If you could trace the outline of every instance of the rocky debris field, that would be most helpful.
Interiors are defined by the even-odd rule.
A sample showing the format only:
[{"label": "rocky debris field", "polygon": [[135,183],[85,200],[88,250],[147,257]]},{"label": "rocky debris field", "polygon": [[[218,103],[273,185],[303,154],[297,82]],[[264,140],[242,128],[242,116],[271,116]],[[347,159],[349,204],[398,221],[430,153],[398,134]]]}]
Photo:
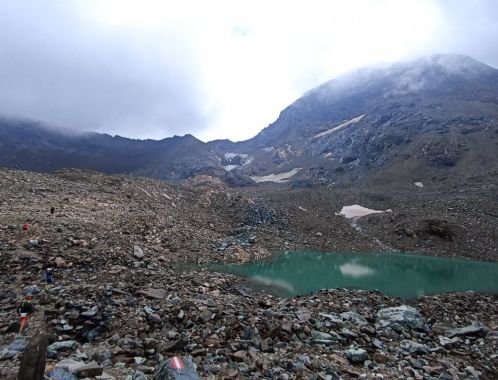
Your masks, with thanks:
[{"label": "rocky debris field", "polygon": [[[498,378],[498,296],[471,293],[445,294],[408,301],[372,292],[338,289],[297,297],[282,299],[247,289],[241,279],[231,275],[204,271],[177,272],[173,268],[178,262],[199,263],[218,261],[241,262],[267,256],[277,249],[376,250],[375,235],[392,245],[390,231],[403,228],[392,223],[385,234],[374,235],[373,217],[388,218],[388,214],[372,215],[360,222],[366,231],[359,231],[334,212],[341,203],[354,199],[356,193],[326,193],[285,192],[271,188],[260,190],[228,190],[223,184],[209,177],[199,177],[182,186],[137,178],[105,176],[85,171],[67,170],[54,175],[0,170],[0,378],[13,379],[17,376],[23,351],[33,335],[46,331],[49,340],[46,376],[53,379],[97,378],[142,380],[164,378],[156,373],[167,358],[178,355],[193,366],[201,378],[275,378],[346,379],[350,378],[475,379]],[[17,336],[18,324],[16,310],[26,289],[33,290],[36,309],[24,336]],[[433,223],[436,254],[444,254],[446,245],[459,241],[460,228],[448,240],[445,223]],[[416,203],[408,200],[397,208],[395,198],[379,200],[398,217]],[[54,267],[54,285],[47,287],[43,279],[43,270]],[[475,229],[477,234],[490,221],[484,215]],[[479,256],[480,247],[476,257],[493,260],[497,257]],[[451,227],[457,222],[445,214]]]},{"label": "rocky debris field", "polygon": [[[368,189],[360,188],[325,188],[289,191],[285,189],[273,189],[265,194],[266,201],[286,211],[289,221],[289,228],[309,231],[311,236],[305,237],[304,241],[313,240],[313,244],[318,250],[367,252],[372,251],[387,251],[413,253],[424,255],[451,257],[498,262],[498,190],[495,185],[482,187],[462,187],[446,191],[435,191],[420,189],[410,192],[376,188]],[[337,216],[343,206],[356,204],[376,210],[389,211],[347,221],[342,217]],[[312,236],[318,231],[324,232],[319,236]]]}]

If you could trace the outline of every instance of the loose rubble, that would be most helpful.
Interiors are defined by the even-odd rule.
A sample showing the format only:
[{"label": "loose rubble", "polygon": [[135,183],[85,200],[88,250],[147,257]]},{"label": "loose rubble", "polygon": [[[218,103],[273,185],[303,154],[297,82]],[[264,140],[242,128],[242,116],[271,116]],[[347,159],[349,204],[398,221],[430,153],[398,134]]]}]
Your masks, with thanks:
[{"label": "loose rubble", "polygon": [[[311,247],[330,233],[322,226],[323,236],[317,235],[315,228],[304,237],[294,230],[296,221],[289,218],[289,211],[250,195],[232,194],[218,184],[175,186],[159,182],[69,171],[50,176],[0,170],[1,190],[0,255],[0,379],[16,379],[23,350],[36,331],[47,332],[49,340],[46,376],[60,380],[86,378],[143,380],[165,378],[165,362],[174,356],[180,356],[199,377],[210,379],[224,378],[337,379],[341,378],[488,379],[498,378],[498,296],[470,292],[429,296],[409,301],[374,292],[340,289],[324,290],[313,294],[284,299],[247,289],[241,280],[233,275],[202,270],[178,271],[178,262],[189,263],[254,259],[267,256],[277,244],[296,246],[289,240],[304,241]],[[16,337],[17,323],[16,308],[27,287],[33,293],[36,310],[24,337]],[[53,267],[54,285],[44,283],[43,271]],[[363,236],[356,236],[360,246],[371,244]],[[49,211],[52,203],[56,209],[53,217]],[[29,230],[21,228],[28,220]],[[299,212],[306,219],[310,213]]]}]

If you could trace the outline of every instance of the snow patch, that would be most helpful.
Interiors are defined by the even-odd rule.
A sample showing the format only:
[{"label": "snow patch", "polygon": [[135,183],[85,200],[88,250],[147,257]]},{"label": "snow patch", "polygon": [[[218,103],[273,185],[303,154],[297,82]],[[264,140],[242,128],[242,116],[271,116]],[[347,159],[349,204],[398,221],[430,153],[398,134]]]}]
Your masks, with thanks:
[{"label": "snow patch", "polygon": [[382,213],[385,211],[369,209],[365,207],[358,205],[352,205],[350,206],[343,206],[339,214],[349,219],[350,218],[355,218],[365,216],[371,214],[378,213]]},{"label": "snow patch", "polygon": [[358,116],[339,125],[326,131],[320,133],[310,138],[309,140],[314,140],[316,139],[325,137],[338,130],[345,128],[362,120],[365,115],[366,114],[361,114],[363,115]]},{"label": "snow patch", "polygon": [[229,152],[224,154],[225,162],[229,164],[222,167],[227,171],[231,171],[236,168],[238,167],[245,166],[249,164],[253,161],[254,158],[248,154]]},{"label": "snow patch", "polygon": [[254,157],[252,156],[250,157],[248,157],[245,162],[244,162],[242,166],[245,166],[251,163],[254,159]]},{"label": "snow patch", "polygon": [[264,176],[251,176],[250,178],[256,182],[269,182],[284,183],[288,181],[296,174],[302,169],[300,168],[295,168],[291,170],[291,171],[283,173],[275,174],[271,174]]},{"label": "snow patch", "polygon": [[328,153],[323,156],[324,158],[328,158],[332,157],[332,153],[330,152]]},{"label": "snow patch", "polygon": [[423,188],[424,186],[422,182],[415,182],[414,185],[418,187]]}]

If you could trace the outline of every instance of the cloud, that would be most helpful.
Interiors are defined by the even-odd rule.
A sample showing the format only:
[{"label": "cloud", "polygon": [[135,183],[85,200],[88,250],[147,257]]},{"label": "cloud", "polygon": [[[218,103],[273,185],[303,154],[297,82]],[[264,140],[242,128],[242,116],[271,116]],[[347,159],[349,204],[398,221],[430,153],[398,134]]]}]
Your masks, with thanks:
[{"label": "cloud", "polygon": [[2,49],[0,60],[0,114],[22,116],[78,130],[96,130],[136,137],[165,137],[175,134],[194,133],[209,124],[210,115],[203,107],[203,95],[193,54],[183,36],[170,31],[162,31],[160,38],[150,35],[151,31],[141,31],[122,29],[107,29],[85,16],[74,3],[62,1],[26,1],[18,2],[2,1],[0,11],[0,45]]},{"label": "cloud", "polygon": [[274,0],[270,2],[261,0],[166,1],[162,0],[26,0],[20,1],[0,0],[0,114],[27,117],[79,130],[95,130],[141,138],[162,138],[177,134],[191,133],[205,140],[217,138],[245,139],[253,136],[277,118],[280,111],[310,89],[342,73],[363,66],[403,60],[436,53],[460,53],[470,55],[497,68],[498,10],[494,0],[457,1],[447,0],[356,0],[340,1],[320,0],[300,1]]},{"label": "cloud", "polygon": [[440,12],[444,15],[444,19],[434,37],[437,42],[438,50],[442,52],[454,52],[469,55],[498,69],[498,48],[496,42],[498,39],[498,9],[496,1],[492,0],[483,0],[463,1],[457,2],[450,0],[442,0],[438,3],[440,7]]}]

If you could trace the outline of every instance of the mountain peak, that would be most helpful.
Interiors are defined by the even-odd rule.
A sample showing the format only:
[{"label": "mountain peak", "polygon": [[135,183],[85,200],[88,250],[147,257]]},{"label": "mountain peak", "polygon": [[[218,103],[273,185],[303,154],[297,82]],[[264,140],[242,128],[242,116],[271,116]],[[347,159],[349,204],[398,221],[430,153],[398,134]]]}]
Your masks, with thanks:
[{"label": "mountain peak", "polygon": [[338,100],[356,94],[362,93],[368,96],[375,96],[398,95],[408,93],[420,93],[426,91],[443,91],[448,88],[448,81],[452,81],[451,85],[460,84],[471,81],[477,86],[484,84],[491,78],[493,83],[497,82],[498,70],[468,56],[457,54],[438,54],[419,58],[414,60],[385,65],[380,65],[359,69],[345,74],[331,80],[305,94],[302,99],[308,96],[326,98],[329,102]]},{"label": "mountain peak", "polygon": [[452,76],[459,76],[467,79],[487,75],[496,74],[496,69],[489,66],[466,55],[454,54],[438,54],[417,59],[412,61],[395,64],[387,68],[387,72],[398,75],[431,76],[447,77]]}]

